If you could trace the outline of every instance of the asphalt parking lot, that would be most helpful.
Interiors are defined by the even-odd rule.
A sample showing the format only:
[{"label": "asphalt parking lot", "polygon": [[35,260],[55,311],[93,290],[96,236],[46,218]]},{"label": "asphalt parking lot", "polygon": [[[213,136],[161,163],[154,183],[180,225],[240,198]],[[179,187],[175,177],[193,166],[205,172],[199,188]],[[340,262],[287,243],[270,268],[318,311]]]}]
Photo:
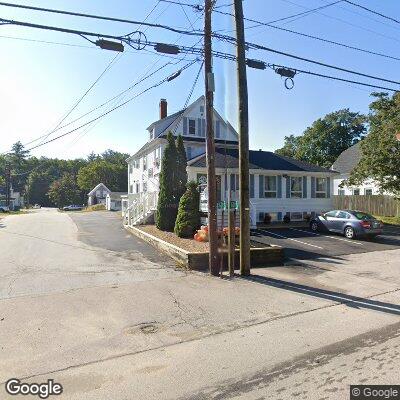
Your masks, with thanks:
[{"label": "asphalt parking lot", "polygon": [[252,230],[251,239],[263,243],[279,245],[285,248],[285,258],[302,260],[313,259],[321,257],[332,257],[344,255],[389,250],[400,249],[400,227],[392,226],[385,226],[383,234],[373,239],[366,239],[358,238],[351,240],[334,233],[325,233],[321,232],[317,233],[311,232],[309,228],[290,228],[263,228]]}]

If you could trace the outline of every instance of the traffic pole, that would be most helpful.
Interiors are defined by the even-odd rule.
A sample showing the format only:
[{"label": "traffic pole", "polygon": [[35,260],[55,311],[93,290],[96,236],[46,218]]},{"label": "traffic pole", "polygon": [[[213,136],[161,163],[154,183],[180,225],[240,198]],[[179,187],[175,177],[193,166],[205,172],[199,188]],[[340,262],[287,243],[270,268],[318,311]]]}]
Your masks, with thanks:
[{"label": "traffic pole", "polygon": [[238,106],[239,128],[239,169],[240,191],[240,204],[239,208],[240,218],[240,275],[250,275],[250,212],[249,189],[249,136],[248,103],[247,79],[246,68],[245,43],[243,13],[242,0],[234,0],[235,18],[237,46],[237,68],[238,90]]},{"label": "traffic pole", "polygon": [[212,14],[213,0],[205,0],[205,6],[204,11],[205,15],[204,26],[204,55],[205,77],[205,102],[206,124],[206,150],[207,172],[208,206],[208,223],[209,245],[209,265],[210,275],[219,276],[218,249],[217,224],[217,198],[216,187],[215,164],[215,151],[213,115],[213,109],[214,91],[215,87],[214,82],[214,77],[212,69]]}]

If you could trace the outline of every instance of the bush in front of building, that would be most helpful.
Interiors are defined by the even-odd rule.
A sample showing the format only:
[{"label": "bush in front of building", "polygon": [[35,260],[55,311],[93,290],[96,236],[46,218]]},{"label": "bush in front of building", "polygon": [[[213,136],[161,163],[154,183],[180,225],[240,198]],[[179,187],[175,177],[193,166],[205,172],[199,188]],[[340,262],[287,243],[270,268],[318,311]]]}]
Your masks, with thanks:
[{"label": "bush in front of building", "polygon": [[193,181],[188,182],[186,191],[181,198],[179,203],[178,214],[176,219],[174,231],[177,236],[182,237],[193,237],[194,234],[200,226],[200,214],[199,207],[200,195],[197,187],[197,183]]}]

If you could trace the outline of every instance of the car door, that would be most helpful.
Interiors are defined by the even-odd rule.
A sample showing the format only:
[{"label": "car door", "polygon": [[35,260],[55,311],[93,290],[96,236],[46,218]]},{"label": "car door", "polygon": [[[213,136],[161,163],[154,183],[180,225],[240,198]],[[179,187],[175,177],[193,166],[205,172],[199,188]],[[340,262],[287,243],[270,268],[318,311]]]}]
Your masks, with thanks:
[{"label": "car door", "polygon": [[334,224],[336,220],[336,215],[338,211],[337,210],[333,210],[326,213],[321,217],[320,216],[320,221],[322,222],[326,229],[330,230],[334,230]]},{"label": "car door", "polygon": [[332,222],[335,232],[340,232],[341,234],[344,230],[345,225],[349,218],[349,214],[347,212],[343,211],[338,211],[335,220]]}]

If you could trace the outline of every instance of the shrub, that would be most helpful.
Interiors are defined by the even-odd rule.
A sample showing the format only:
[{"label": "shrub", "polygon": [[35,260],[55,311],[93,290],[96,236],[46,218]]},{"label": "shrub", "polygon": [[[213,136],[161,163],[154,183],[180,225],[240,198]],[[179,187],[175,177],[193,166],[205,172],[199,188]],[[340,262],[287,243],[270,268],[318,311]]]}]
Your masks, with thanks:
[{"label": "shrub", "polygon": [[105,205],[103,204],[97,204],[89,206],[84,210],[87,211],[99,211],[106,210]]},{"label": "shrub", "polygon": [[264,216],[264,223],[266,224],[270,224],[272,219],[271,215],[268,213],[267,212]]},{"label": "shrub", "polygon": [[290,216],[289,215],[285,215],[283,218],[283,222],[286,223],[290,223]]},{"label": "shrub", "polygon": [[179,203],[178,214],[176,219],[174,231],[177,236],[182,237],[188,237],[192,236],[200,226],[200,218],[199,203],[200,197],[196,182],[192,181],[187,184],[187,189],[181,198]]}]

